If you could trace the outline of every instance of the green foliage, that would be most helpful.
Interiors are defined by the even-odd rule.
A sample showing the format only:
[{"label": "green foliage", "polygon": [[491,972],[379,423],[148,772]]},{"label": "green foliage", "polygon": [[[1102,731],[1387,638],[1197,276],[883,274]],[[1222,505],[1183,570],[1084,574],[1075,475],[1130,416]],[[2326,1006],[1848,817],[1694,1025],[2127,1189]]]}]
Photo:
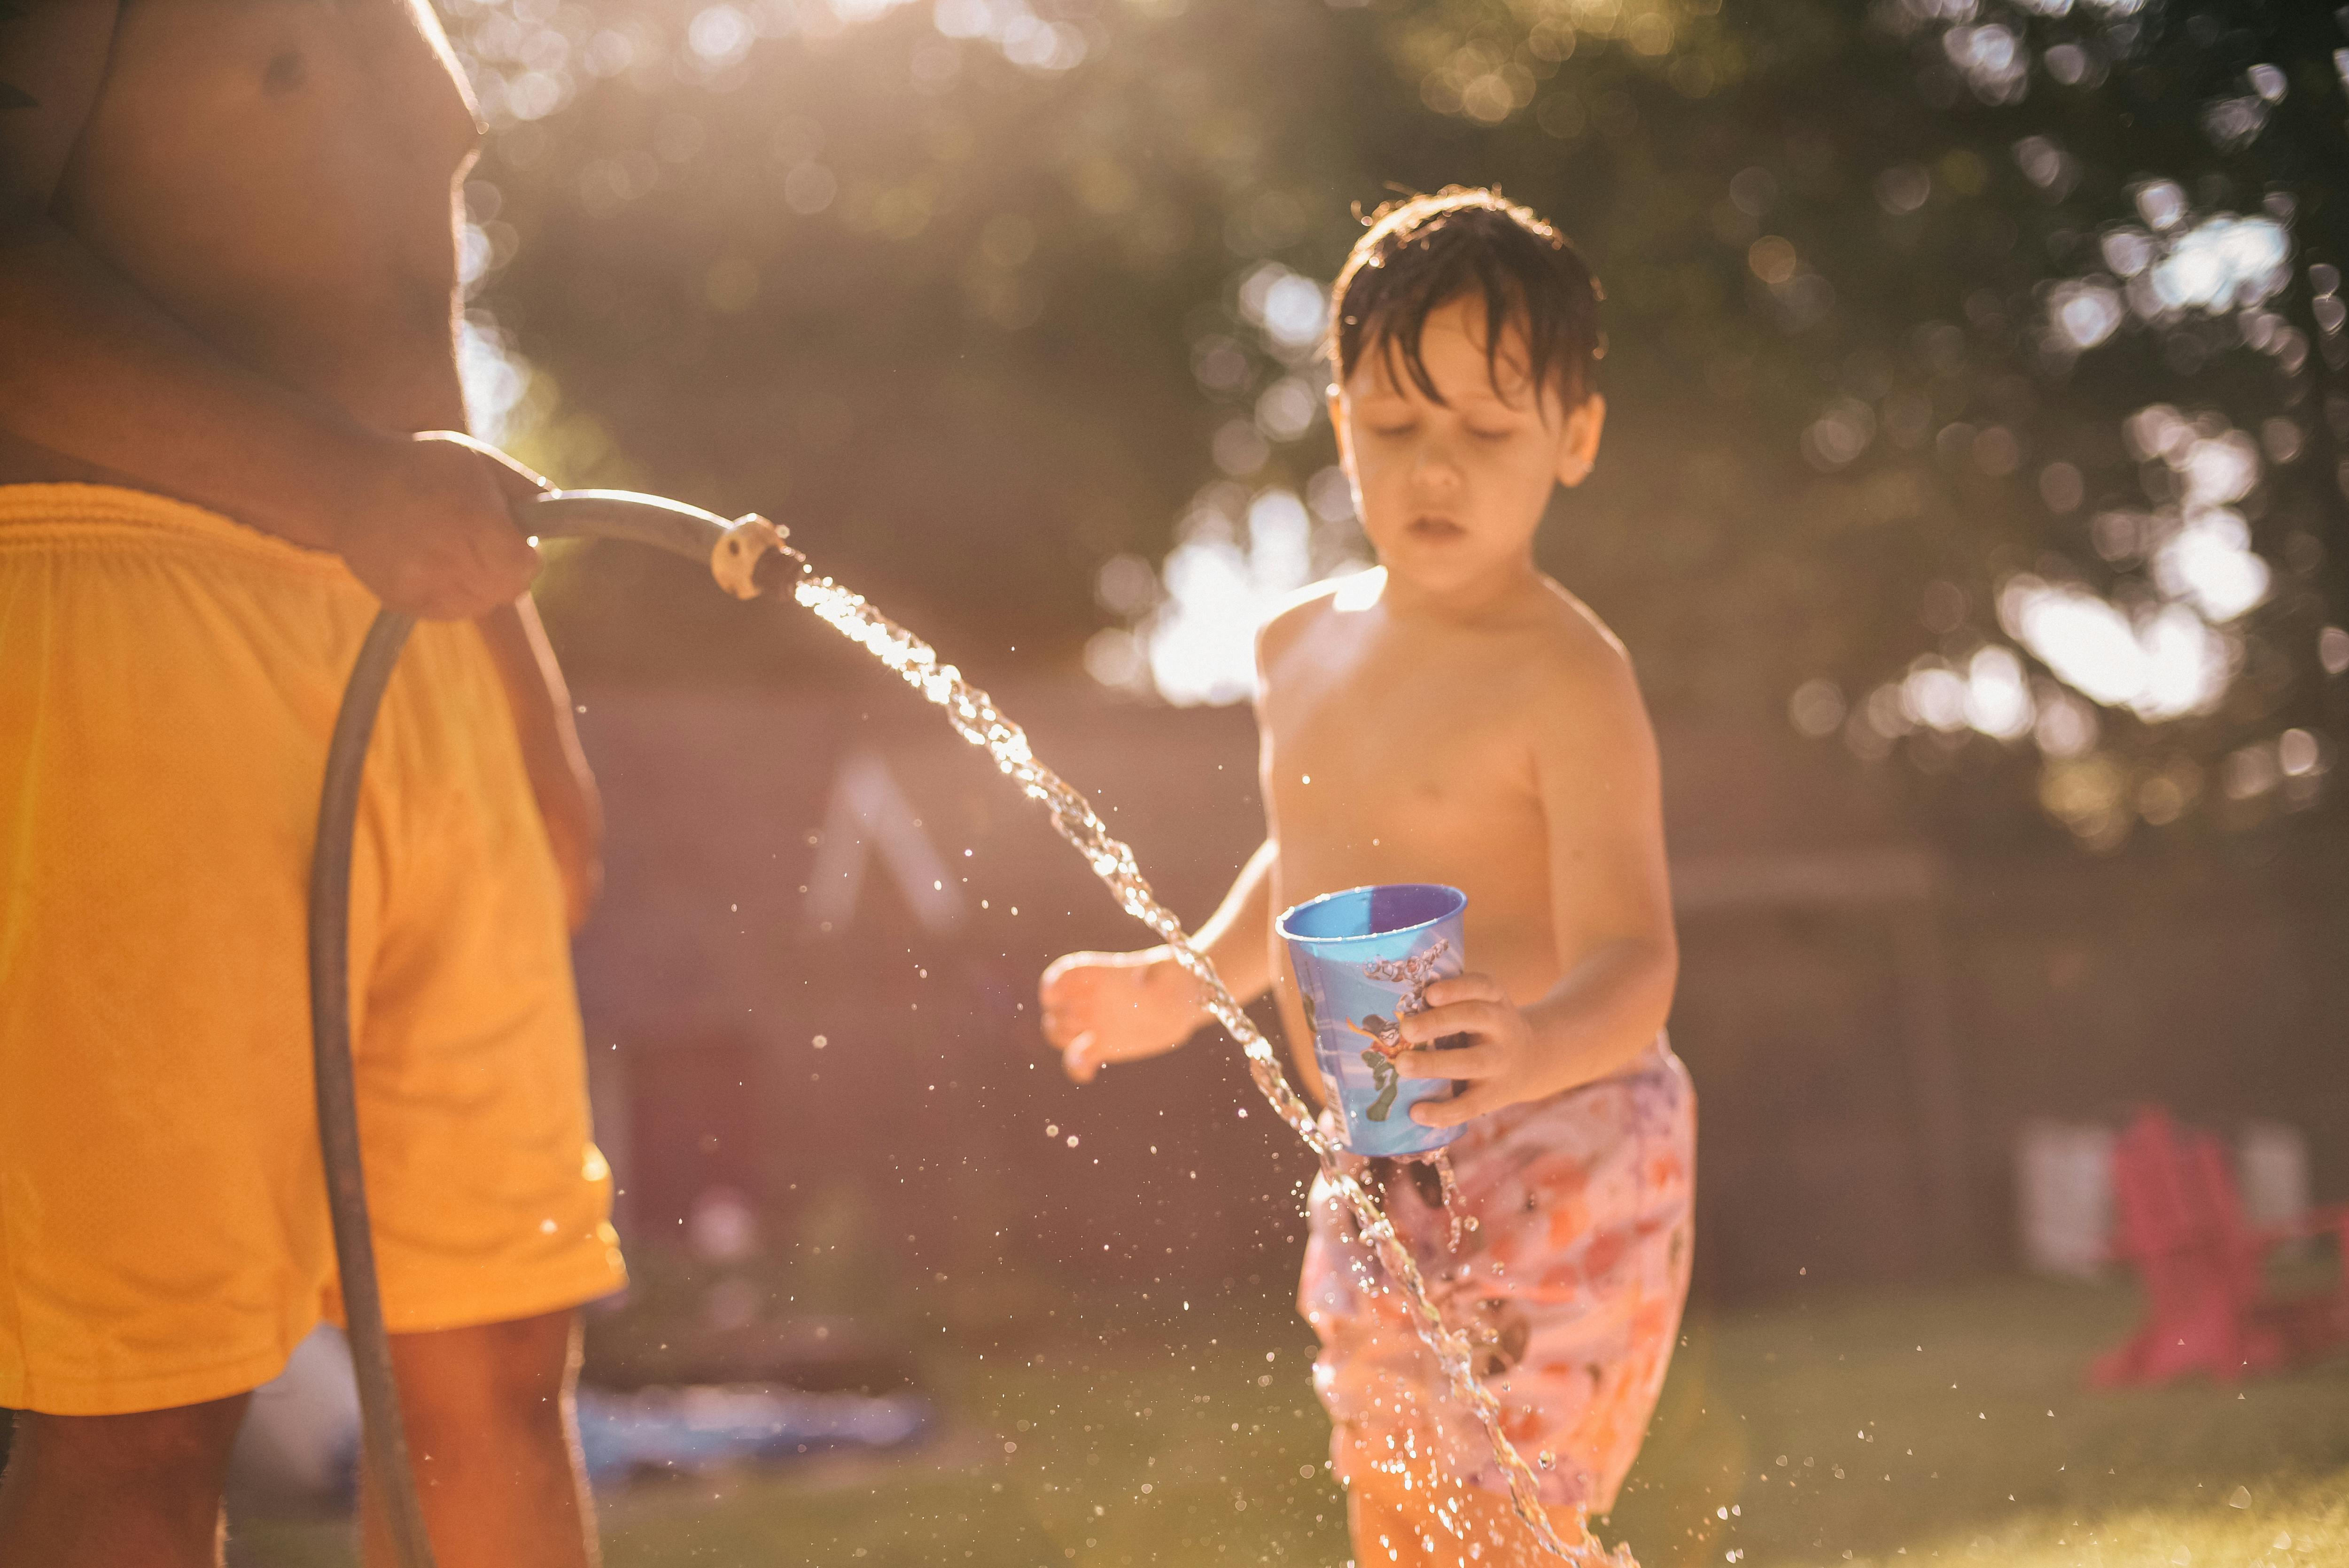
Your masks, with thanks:
[{"label": "green foliage", "polygon": [[[1591,483],[1558,502],[1544,561],[1624,634],[1659,708],[1795,717],[1870,760],[1905,753],[1955,820],[2010,825],[2033,794],[2090,843],[2116,844],[2140,819],[2244,827],[2312,800],[2349,713],[2318,656],[2322,628],[2349,622],[2349,537],[2339,476],[2349,424],[2338,302],[2313,269],[2349,253],[2334,22],[2318,7],[1885,0],[741,0],[461,2],[451,21],[499,130],[470,195],[490,263],[480,299],[562,394],[542,432],[566,480],[623,461],[636,482],[791,521],[817,559],[957,650],[1066,660],[1104,619],[1148,613],[1129,593],[1092,597],[1105,562],[1164,554],[1185,515],[1237,514],[1268,486],[1299,490],[1333,459],[1325,418],[1276,430],[1257,405],[1280,382],[1318,373],[1248,318],[1242,283],[1268,261],[1319,280],[1332,276],[1365,208],[1393,190],[1495,182],[1576,234],[1609,290],[1609,446]],[[2141,717],[2108,691],[2084,702],[2002,621],[2001,591],[2021,578],[2092,597],[2141,621],[2179,600],[2156,560],[2178,523],[2181,469],[2131,449],[2122,421],[2150,404],[2261,449],[2259,483],[2233,504],[2272,579],[2264,603],[2208,632],[2224,694],[2184,717]],[[2286,225],[2294,253],[2280,291],[2242,309],[2130,312],[2090,349],[2054,335],[2064,289],[2126,297],[2105,248],[2153,179],[2174,181],[2190,222],[2227,211]],[[756,665],[740,628],[653,593],[647,613],[558,624],[566,656],[592,674]],[[1983,650],[2029,698],[1995,739],[1948,707]],[[2245,85],[2266,64],[2283,91]]]},{"label": "green foliage", "polygon": [[[1717,15],[1537,1],[1458,0],[1383,12],[1390,52],[1433,107],[1499,121],[1479,163],[1582,236],[1611,287],[1617,351],[1609,368],[1619,438],[1606,464],[1617,484],[1576,521],[1603,559],[1560,552],[1670,695],[1750,702],[1821,674],[1806,727],[1843,730],[1863,757],[1901,747],[1927,770],[1967,779],[1945,801],[1993,818],[2012,795],[1977,781],[2042,761],[2041,799],[2090,843],[2116,844],[2138,818],[2168,823],[2202,803],[2230,828],[2315,799],[2313,766],[2277,792],[2278,731],[2299,761],[2349,713],[2319,654],[2321,634],[2349,613],[2349,533],[2343,507],[2349,406],[2335,270],[2349,248],[2341,90],[2325,61],[2338,30],[2316,7],[2122,5],[1733,3]],[[2101,597],[2142,619],[2179,593],[2163,578],[2159,543],[2179,523],[2180,466],[2130,449],[2123,420],[2152,404],[2264,445],[2264,473],[2239,505],[2273,574],[2266,603],[2209,636],[2236,672],[2189,716],[2142,718],[2106,693],[2096,714],[2037,673],[2038,746],[1982,738],[1954,711],[1929,724],[1907,685],[1842,698],[1911,667],[1953,675],[2017,639],[2000,590],[2023,574]],[[2138,193],[2155,178],[2174,181],[2189,225],[2217,211],[2271,216],[2292,230],[2298,272],[2254,310],[2134,311],[2092,349],[2058,338],[2053,313],[2082,285],[2116,290],[2106,237],[2144,222]]]}]

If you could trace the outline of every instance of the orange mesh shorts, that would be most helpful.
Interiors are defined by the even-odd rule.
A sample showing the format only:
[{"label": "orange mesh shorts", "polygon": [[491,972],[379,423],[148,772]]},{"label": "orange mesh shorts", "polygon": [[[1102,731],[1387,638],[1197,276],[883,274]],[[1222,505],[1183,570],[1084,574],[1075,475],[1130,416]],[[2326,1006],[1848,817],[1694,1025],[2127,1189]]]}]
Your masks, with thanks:
[{"label": "orange mesh shorts", "polygon": [[[1449,1322],[1470,1336],[1514,1446],[1537,1470],[1545,1504],[1607,1512],[1636,1457],[1664,1380],[1688,1288],[1692,1253],[1695,1098],[1683,1067],[1661,1038],[1628,1073],[1474,1120],[1449,1149],[1464,1216],[1476,1220],[1454,1249],[1441,1196],[1400,1173],[1385,1182],[1385,1207]],[[1454,1397],[1372,1253],[1328,1185],[1317,1180],[1309,1202],[1309,1231],[1299,1305],[1322,1342],[1314,1382],[1333,1423],[1332,1468],[1348,1485],[1369,1466],[1402,1470],[1431,1453],[1457,1481],[1504,1493],[1507,1486],[1481,1426]]]},{"label": "orange mesh shorts", "polygon": [[[75,1416],[156,1409],[226,1397],[265,1382],[337,1300],[312,1099],[305,923],[307,875],[328,734],[360,640],[378,606],[339,562],[155,495],[91,485],[0,486],[0,1406]],[[502,684],[474,626],[419,625],[390,685],[367,766],[354,869],[352,992],[362,1141],[389,1326],[402,1333],[533,1316],[610,1292],[625,1276],[608,1218],[610,1175],[592,1140],[559,875],[528,787]]]}]

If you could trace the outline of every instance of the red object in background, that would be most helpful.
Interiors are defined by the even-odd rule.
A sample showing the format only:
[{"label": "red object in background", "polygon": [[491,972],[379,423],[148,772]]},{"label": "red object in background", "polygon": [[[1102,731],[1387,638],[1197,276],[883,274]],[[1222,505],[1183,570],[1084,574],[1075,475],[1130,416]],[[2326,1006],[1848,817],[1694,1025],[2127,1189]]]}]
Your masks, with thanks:
[{"label": "red object in background", "polygon": [[[2180,1127],[2164,1109],[2148,1106],[2115,1144],[2113,1181],[2117,1222],[2114,1255],[2137,1269],[2147,1302],[2147,1319],[2127,1341],[2093,1364],[2090,1381],[2097,1387],[2152,1386],[2197,1370],[2224,1382],[2278,1369],[2349,1343],[2349,1204],[2313,1210],[2288,1226],[2253,1227],[2245,1219],[2222,1144],[2210,1133]],[[2277,1299],[2267,1291],[2263,1266],[2270,1252],[2282,1243],[2333,1233],[2341,1251],[2343,1279],[2335,1291]]]}]

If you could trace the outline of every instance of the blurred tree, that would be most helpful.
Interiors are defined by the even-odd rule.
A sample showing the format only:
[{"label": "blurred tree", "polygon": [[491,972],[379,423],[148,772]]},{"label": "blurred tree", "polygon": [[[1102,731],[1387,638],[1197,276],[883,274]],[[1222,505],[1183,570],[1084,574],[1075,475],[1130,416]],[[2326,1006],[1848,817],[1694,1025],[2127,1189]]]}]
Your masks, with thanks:
[{"label": "blurred tree", "polygon": [[[1283,7],[1127,5],[1085,21],[1040,22],[1022,7],[792,4],[741,6],[647,4],[450,7],[496,133],[470,197],[487,237],[481,324],[520,347],[561,406],[542,409],[533,449],[570,482],[618,471],[718,508],[760,508],[797,524],[817,558],[957,649],[1013,646],[1064,656],[1094,624],[1093,569],[1107,556],[1154,543],[1195,477],[1211,416],[1195,394],[1184,325],[1225,284],[1239,197],[1275,190],[1275,170],[1322,167],[1312,115],[1282,125],[1251,102],[1264,82],[1214,67],[1226,47],[1268,75],[1307,74],[1312,31],[1283,20]],[[668,601],[669,614],[606,619],[570,655],[584,665],[703,662],[705,604]],[[1342,207],[1298,201],[1277,215],[1279,241],[1343,220]],[[638,592],[636,563],[558,584],[558,595]]]},{"label": "blurred tree", "polygon": [[[1578,503],[1586,549],[1560,549],[1569,579],[1604,605],[1625,573],[1647,578],[1613,613],[1655,678],[1653,649],[1671,650],[1665,690],[1744,702],[1791,690],[1793,722],[1873,758],[1899,748],[1930,773],[2036,775],[2040,800],[2090,844],[2117,844],[2137,821],[2177,822],[2202,806],[2227,826],[2314,801],[2344,714],[2349,572],[2339,260],[2349,244],[2337,21],[2313,6],[2148,5],[2127,0],[1886,0],[1868,7],[1761,0],[1716,7],[1453,0],[1371,12],[1393,65],[1432,110],[1489,125],[1474,162],[1583,235],[1613,294],[1614,488]],[[2012,790],[1939,790],[1951,809],[2011,819]],[[1381,166],[1414,174],[1426,164],[1395,145]]]},{"label": "blurred tree", "polygon": [[[718,507],[759,507],[795,522],[816,558],[953,647],[1067,660],[1086,640],[1097,673],[1189,696],[1232,696],[1230,614],[1359,553],[1331,461],[1311,316],[1366,208],[1394,190],[1495,182],[1574,232],[1609,286],[1610,446],[1594,482],[1559,502],[1545,560],[1627,635],[1659,707],[1774,713],[1871,761],[1905,754],[1952,816],[2008,831],[2032,795],[2088,843],[2118,844],[2137,822],[2244,825],[2312,801],[2347,733],[2349,401],[2338,269],[2349,239],[2339,24],[2320,8],[2239,0],[1012,0],[449,1],[495,136],[470,197],[483,366],[513,346],[536,371],[512,416],[566,480],[621,473]],[[566,655],[593,673],[702,662],[775,669],[770,645],[645,563],[612,562],[554,585]]]}]

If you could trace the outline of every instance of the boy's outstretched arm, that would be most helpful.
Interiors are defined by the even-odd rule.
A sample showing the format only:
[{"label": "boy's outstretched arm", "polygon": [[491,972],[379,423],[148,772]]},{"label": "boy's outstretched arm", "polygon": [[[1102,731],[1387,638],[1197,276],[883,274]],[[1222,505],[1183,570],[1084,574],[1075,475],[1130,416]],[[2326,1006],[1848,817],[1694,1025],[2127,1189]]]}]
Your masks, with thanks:
[{"label": "boy's outstretched arm", "polygon": [[[1061,1055],[1071,1080],[1089,1083],[1103,1065],[1160,1054],[1179,1045],[1209,1018],[1198,985],[1163,945],[1131,953],[1077,952],[1061,956],[1046,969],[1040,986],[1044,1037]],[[1192,935],[1194,943],[1208,956],[1236,998],[1246,1004],[1269,985],[1270,876],[1278,845],[1268,839],[1251,855],[1212,917]]]},{"label": "boy's outstretched arm", "polygon": [[1429,985],[1430,1008],[1402,1020],[1405,1039],[1416,1047],[1458,1032],[1475,1037],[1465,1047],[1439,1053],[1407,1051],[1396,1059],[1405,1076],[1471,1080],[1456,1097],[1414,1106],[1414,1119],[1433,1127],[1452,1126],[1510,1104],[1539,1099],[1610,1076],[1629,1067],[1662,1029],[1670,1009],[1679,965],[1663,839],[1659,769],[1653,734],[1629,663],[1609,638],[1604,651],[1563,665],[1542,710],[1550,716],[1534,737],[1536,771],[1547,835],[1552,921],[1563,976],[1544,996],[1520,1008],[1491,978],[1471,974]]}]

